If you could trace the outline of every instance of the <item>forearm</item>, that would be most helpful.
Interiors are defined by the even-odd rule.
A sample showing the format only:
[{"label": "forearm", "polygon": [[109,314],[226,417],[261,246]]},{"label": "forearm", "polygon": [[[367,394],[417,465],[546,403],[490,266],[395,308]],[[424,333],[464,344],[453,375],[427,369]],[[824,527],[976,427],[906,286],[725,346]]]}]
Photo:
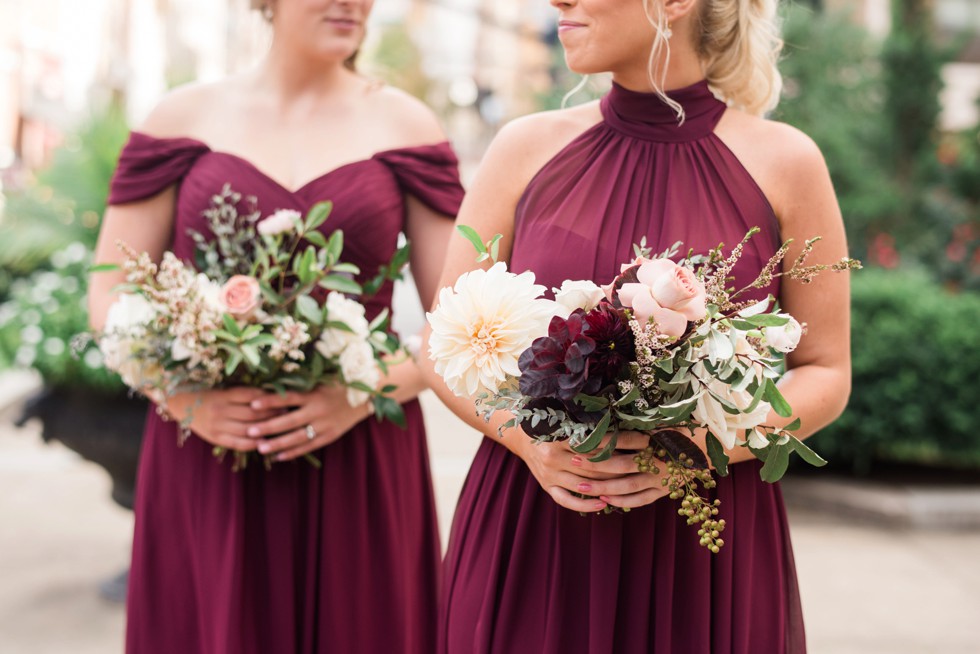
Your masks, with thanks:
[{"label": "forearm", "polygon": [[[815,365],[805,365],[788,371],[779,382],[778,387],[794,411],[790,418],[781,417],[771,410],[765,424],[770,426],[783,427],[800,418],[801,428],[792,433],[802,441],[832,422],[841,414],[846,406],[850,390],[850,375],[837,369]],[[730,453],[730,464],[756,459],[749,448],[741,447]],[[704,450],[704,436],[697,439]]]}]

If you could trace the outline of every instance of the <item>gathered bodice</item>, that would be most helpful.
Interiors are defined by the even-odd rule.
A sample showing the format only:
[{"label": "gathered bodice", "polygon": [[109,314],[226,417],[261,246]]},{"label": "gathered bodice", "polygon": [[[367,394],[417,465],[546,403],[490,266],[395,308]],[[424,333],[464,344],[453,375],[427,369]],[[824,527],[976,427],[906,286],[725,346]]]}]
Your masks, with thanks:
[{"label": "gathered bodice", "polygon": [[[529,183],[518,204],[515,220],[515,244],[511,259],[512,270],[534,270],[539,282],[552,289],[566,279],[590,279],[600,284],[608,283],[619,271],[619,265],[633,258],[633,246],[644,238],[656,253],[662,252],[678,241],[683,242],[682,254],[690,249],[701,254],[724,242],[726,252],[736,245],[753,226],[763,230],[753,238],[735,269],[736,285],[746,286],[780,246],[778,221],[762,190],[714,131],[727,106],[713,95],[706,81],[667,94],[686,110],[682,123],[674,110],[654,94],[631,91],[615,84],[600,103],[602,120],[577,137],[542,167]],[[778,296],[778,280],[767,290]]]},{"label": "gathered bodice", "polygon": [[[318,176],[296,189],[287,189],[251,162],[237,155],[211,149],[207,144],[192,138],[158,138],[134,131],[122,153],[111,187],[109,204],[123,204],[149,198],[177,183],[178,189],[171,250],[184,261],[194,261],[194,245],[190,230],[208,234],[204,213],[212,204],[212,198],[227,185],[245,198],[254,198],[254,206],[264,217],[280,209],[291,209],[304,213],[321,201],[332,201],[335,207],[321,231],[343,230],[345,235],[343,260],[358,265],[364,278],[372,277],[393,255],[397,247],[398,235],[405,230],[405,194],[412,194],[437,213],[454,216],[462,199],[463,191],[459,181],[457,160],[448,143],[380,151],[369,158],[348,163]],[[368,312],[373,314],[390,305],[391,285],[387,284],[376,296],[367,300]]]}]

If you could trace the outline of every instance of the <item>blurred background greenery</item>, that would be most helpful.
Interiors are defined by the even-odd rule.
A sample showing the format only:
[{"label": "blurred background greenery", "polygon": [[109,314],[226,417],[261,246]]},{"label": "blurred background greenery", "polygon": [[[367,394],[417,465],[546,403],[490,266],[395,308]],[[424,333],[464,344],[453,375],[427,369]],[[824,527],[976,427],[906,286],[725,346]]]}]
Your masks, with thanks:
[{"label": "blurred background greenery", "polygon": [[[839,469],[857,474],[870,474],[891,463],[980,469],[980,304],[980,126],[973,111],[972,124],[943,125],[941,98],[951,85],[950,66],[972,66],[980,81],[980,4],[920,0],[884,0],[880,2],[782,2],[785,21],[784,97],[773,118],[795,125],[814,138],[824,153],[838,193],[853,255],[865,261],[868,269],[853,275],[854,391],[843,419],[814,438],[813,444]],[[94,244],[112,170],[128,130],[123,96],[110,92],[88,117],[63,133],[57,145],[33,163],[18,154],[3,173],[0,195],[0,367],[33,366],[52,387],[75,384],[116,393],[121,389],[101,370],[97,354],[90,349],[73,358],[70,345],[73,335],[84,328],[85,267]],[[430,35],[412,32],[410,20],[391,20],[380,25],[362,63],[367,70],[425,99],[440,112],[465,161],[475,162],[490,135],[507,118],[534,109],[555,108],[578,79],[566,71],[552,26],[535,18],[521,23],[486,11],[476,17],[490,25],[484,47],[493,47],[501,31],[511,35],[521,51],[533,47],[527,70],[511,71],[517,82],[495,83],[498,60],[474,54],[476,72],[470,77],[432,73]],[[955,4],[967,13],[960,29],[938,19]],[[575,96],[573,102],[601,94],[602,82]],[[167,74],[172,81],[193,76],[183,69]],[[871,6],[878,6],[878,28],[871,18]]]}]

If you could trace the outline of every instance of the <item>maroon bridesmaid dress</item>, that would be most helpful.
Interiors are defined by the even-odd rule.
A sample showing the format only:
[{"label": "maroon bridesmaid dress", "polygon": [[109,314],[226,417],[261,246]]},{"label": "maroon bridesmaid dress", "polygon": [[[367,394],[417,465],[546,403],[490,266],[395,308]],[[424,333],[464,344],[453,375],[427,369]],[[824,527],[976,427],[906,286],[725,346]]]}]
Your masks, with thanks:
[{"label": "maroon bridesmaid dress", "polygon": [[[450,538],[440,619],[439,651],[445,654],[794,654],[805,651],[802,617],[786,517],[779,487],[760,481],[757,461],[734,465],[715,490],[728,526],[722,551],[716,556],[699,546],[697,533],[676,514],[677,503],[666,499],[626,514],[581,516],[556,504],[542,489],[521,460],[489,437],[482,443],[461,494]],[[687,119],[680,127],[673,111],[654,95],[632,92],[616,85],[601,102],[602,121],[583,133],[551,159],[528,185],[517,207],[511,270],[534,270],[539,284],[557,288],[564,279],[590,279],[603,285],[611,280],[643,236],[657,253],[682,240],[685,246],[703,252],[723,242],[731,249],[753,225],[760,228],[735,271],[741,289],[780,246],[777,218],[760,189],[713,130],[726,109],[703,82],[669,94],[686,109]]]},{"label": "maroon bridesmaid dress", "polygon": [[[316,453],[324,465],[319,471],[303,460],[276,465],[268,472],[259,463],[234,473],[229,462],[218,463],[207,443],[193,436],[180,448],[176,426],[152,413],[148,416],[137,487],[135,536],[128,603],[127,651],[134,654],[430,653],[435,649],[439,543],[424,429],[419,406],[413,401],[405,405],[408,429],[367,418],[339,440]],[[323,230],[345,230],[345,258],[370,276],[393,255],[405,217],[405,194],[411,194],[439,213],[454,216],[462,197],[455,157],[448,144],[388,150],[317,177],[295,191],[284,188],[247,161],[191,139],[159,139],[135,132],[124,150],[112,185],[110,203],[118,205],[150,197],[179,183],[172,248],[181,259],[193,261],[194,246],[187,229],[208,233],[201,214],[226,182],[243,194],[256,196],[264,216],[282,208],[305,212],[318,201],[333,200],[334,209]],[[391,284],[368,302],[369,316],[390,305]]]}]

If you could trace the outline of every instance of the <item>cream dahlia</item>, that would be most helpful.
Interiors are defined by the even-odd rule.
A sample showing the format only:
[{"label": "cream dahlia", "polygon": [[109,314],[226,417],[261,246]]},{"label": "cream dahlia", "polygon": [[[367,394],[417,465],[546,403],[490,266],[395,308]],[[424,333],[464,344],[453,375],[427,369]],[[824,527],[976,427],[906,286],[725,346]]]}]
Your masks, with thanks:
[{"label": "cream dahlia", "polygon": [[441,289],[437,308],[426,315],[433,331],[429,341],[429,356],[435,363],[435,371],[442,376],[451,390],[458,396],[474,396],[482,392],[495,393],[504,382],[519,375],[518,358],[535,339],[546,334],[550,320],[561,311],[556,302],[540,298],[546,288],[536,284],[534,274],[528,271],[518,275],[507,271],[505,263],[496,263],[488,270],[476,270],[463,274],[452,288]]}]

